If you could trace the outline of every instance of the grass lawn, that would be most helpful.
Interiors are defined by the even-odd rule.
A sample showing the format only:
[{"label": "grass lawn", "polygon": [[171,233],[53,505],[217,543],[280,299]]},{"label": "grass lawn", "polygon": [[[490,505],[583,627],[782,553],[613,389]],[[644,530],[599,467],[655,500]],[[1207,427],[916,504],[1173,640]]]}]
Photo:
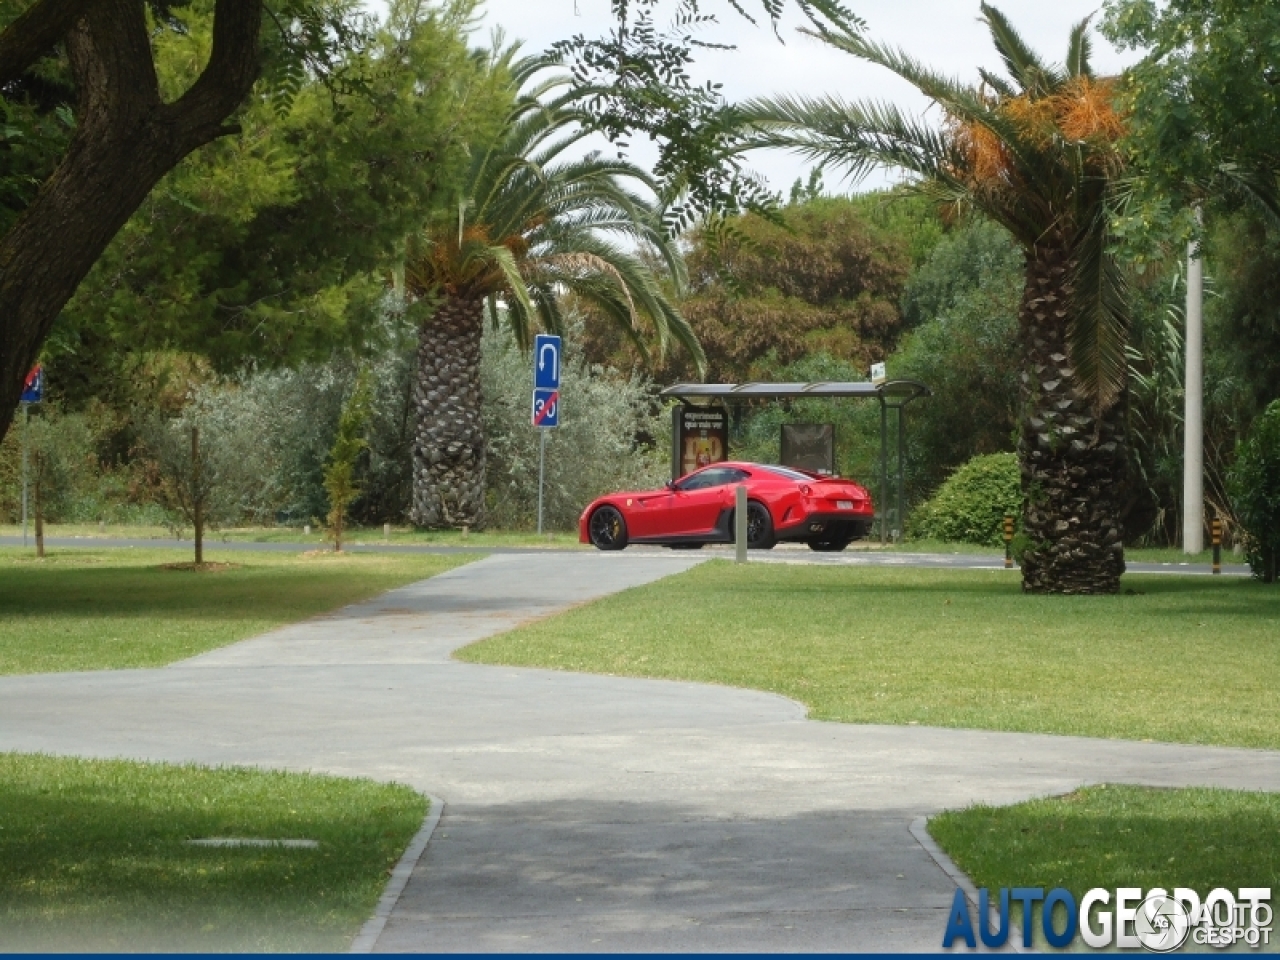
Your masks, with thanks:
[{"label": "grass lawn", "polygon": [[[1280,887],[1280,850],[1273,841],[1280,833],[1280,794],[1203,789],[1172,790],[1110,785],[1083,789],[1067,795],[998,808],[979,806],[931,818],[928,831],[977,886],[997,890],[1002,887],[1065,887],[1079,899],[1090,888],[1139,887],[1143,889],[1186,887],[1195,889],[1202,898],[1215,888]],[[1021,925],[1021,907],[1014,902],[1013,919]],[[1038,912],[1033,921],[1039,934]]]},{"label": "grass lawn", "polygon": [[226,569],[199,572],[163,568],[163,564],[191,561],[186,551],[76,548],[51,550],[43,561],[17,548],[0,548],[0,674],[159,666],[376,595],[386,590],[434,575],[466,562],[470,557],[427,555],[292,555],[206,552],[206,560],[231,563]]},{"label": "grass lawn", "polygon": [[[341,951],[372,913],[389,873],[425,817],[427,799],[407,787],[313,775],[0,754],[0,951],[91,950],[95,952],[197,950],[238,951]],[[207,837],[307,839],[319,842],[316,849],[199,847],[187,841]]]},{"label": "grass lawn", "polygon": [[613,596],[466,648],[457,655],[467,661],[710,682],[777,692],[806,703],[817,720],[928,725],[1280,748],[1280,589],[1237,578],[1125,576],[1126,595],[1111,597],[1024,597],[1015,572],[894,569],[710,562],[683,574]]},{"label": "grass lawn", "polygon": [[[405,527],[393,527],[389,538],[384,537],[382,527],[370,528],[354,527],[347,530],[345,542],[355,545],[411,545],[491,547],[592,548],[578,544],[577,532],[546,532],[489,530],[464,534],[460,531],[428,531]],[[47,524],[45,530],[48,538],[69,537],[96,539],[173,539],[173,531],[163,526],[108,524]],[[237,528],[211,531],[206,535],[206,544],[216,546],[220,542],[275,542],[313,544],[318,547],[328,543],[322,530],[314,525],[310,534],[304,534],[301,526]],[[21,537],[21,525],[0,524],[0,536]],[[191,539],[190,529],[182,533],[183,539]]]}]

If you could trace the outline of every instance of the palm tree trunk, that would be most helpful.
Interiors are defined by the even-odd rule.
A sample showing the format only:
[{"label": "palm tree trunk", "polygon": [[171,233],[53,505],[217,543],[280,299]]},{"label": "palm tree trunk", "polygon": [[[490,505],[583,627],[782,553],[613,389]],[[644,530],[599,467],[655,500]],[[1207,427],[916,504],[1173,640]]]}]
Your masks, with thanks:
[{"label": "palm tree trunk", "polygon": [[1071,263],[1061,247],[1038,248],[1028,259],[1027,281],[1019,316],[1024,360],[1021,390],[1022,414],[1019,447],[1024,498],[1024,533],[1030,542],[1022,558],[1023,590],[1032,593],[1083,594],[1115,594],[1124,571],[1122,514],[1128,466],[1124,399],[1099,415],[1091,401],[1081,395],[1067,356]]},{"label": "palm tree trunk", "polygon": [[421,329],[417,356],[418,374],[412,393],[417,421],[413,449],[413,502],[411,518],[416,525],[431,528],[479,528],[484,524],[486,451],[481,415],[480,358],[483,323],[483,300],[449,297]]}]

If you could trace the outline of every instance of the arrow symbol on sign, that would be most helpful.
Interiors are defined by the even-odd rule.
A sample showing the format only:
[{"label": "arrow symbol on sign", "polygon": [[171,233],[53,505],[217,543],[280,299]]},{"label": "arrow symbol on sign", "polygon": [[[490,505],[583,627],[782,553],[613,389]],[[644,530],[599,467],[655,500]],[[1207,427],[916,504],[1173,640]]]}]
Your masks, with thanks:
[{"label": "arrow symbol on sign", "polygon": [[554,344],[548,343],[544,343],[539,352],[539,370],[544,370],[546,366],[545,356],[548,351],[551,353],[552,371],[552,378],[557,381],[559,380],[558,365],[558,352]]}]

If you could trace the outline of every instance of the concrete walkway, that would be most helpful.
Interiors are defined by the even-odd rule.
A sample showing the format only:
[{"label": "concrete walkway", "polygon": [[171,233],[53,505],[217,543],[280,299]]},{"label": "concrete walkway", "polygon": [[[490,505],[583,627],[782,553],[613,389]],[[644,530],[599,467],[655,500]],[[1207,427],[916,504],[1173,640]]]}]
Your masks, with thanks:
[{"label": "concrete walkway", "polygon": [[773,695],[710,686],[469,665],[449,660],[450,650],[530,619],[690,568],[698,554],[497,555],[351,608],[161,669],[0,678],[0,749],[269,766],[402,780],[445,800],[445,814],[377,945],[378,951],[605,950],[934,950],[939,946],[954,885],[909,834],[912,818],[973,802],[1005,803],[1098,781],[1169,785],[1200,784],[1280,790],[1280,753],[906,727],[856,726],[809,722],[798,704]]}]

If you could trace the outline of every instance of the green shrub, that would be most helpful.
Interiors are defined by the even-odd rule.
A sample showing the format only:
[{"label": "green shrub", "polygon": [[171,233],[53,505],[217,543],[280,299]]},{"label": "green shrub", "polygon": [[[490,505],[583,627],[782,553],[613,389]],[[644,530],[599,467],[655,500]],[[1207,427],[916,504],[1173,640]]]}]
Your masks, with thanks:
[{"label": "green shrub", "polygon": [[1255,577],[1267,583],[1276,583],[1280,561],[1280,399],[1271,403],[1254,425],[1249,437],[1239,445],[1235,466],[1230,475],[1230,491],[1237,515],[1246,532],[1246,554]]},{"label": "green shrub", "polygon": [[995,546],[1003,543],[1003,518],[1008,514],[1020,518],[1022,499],[1019,469],[1016,454],[1002,453],[974,457],[958,469],[941,486],[934,497],[916,510],[910,521],[909,533],[912,537]]}]

